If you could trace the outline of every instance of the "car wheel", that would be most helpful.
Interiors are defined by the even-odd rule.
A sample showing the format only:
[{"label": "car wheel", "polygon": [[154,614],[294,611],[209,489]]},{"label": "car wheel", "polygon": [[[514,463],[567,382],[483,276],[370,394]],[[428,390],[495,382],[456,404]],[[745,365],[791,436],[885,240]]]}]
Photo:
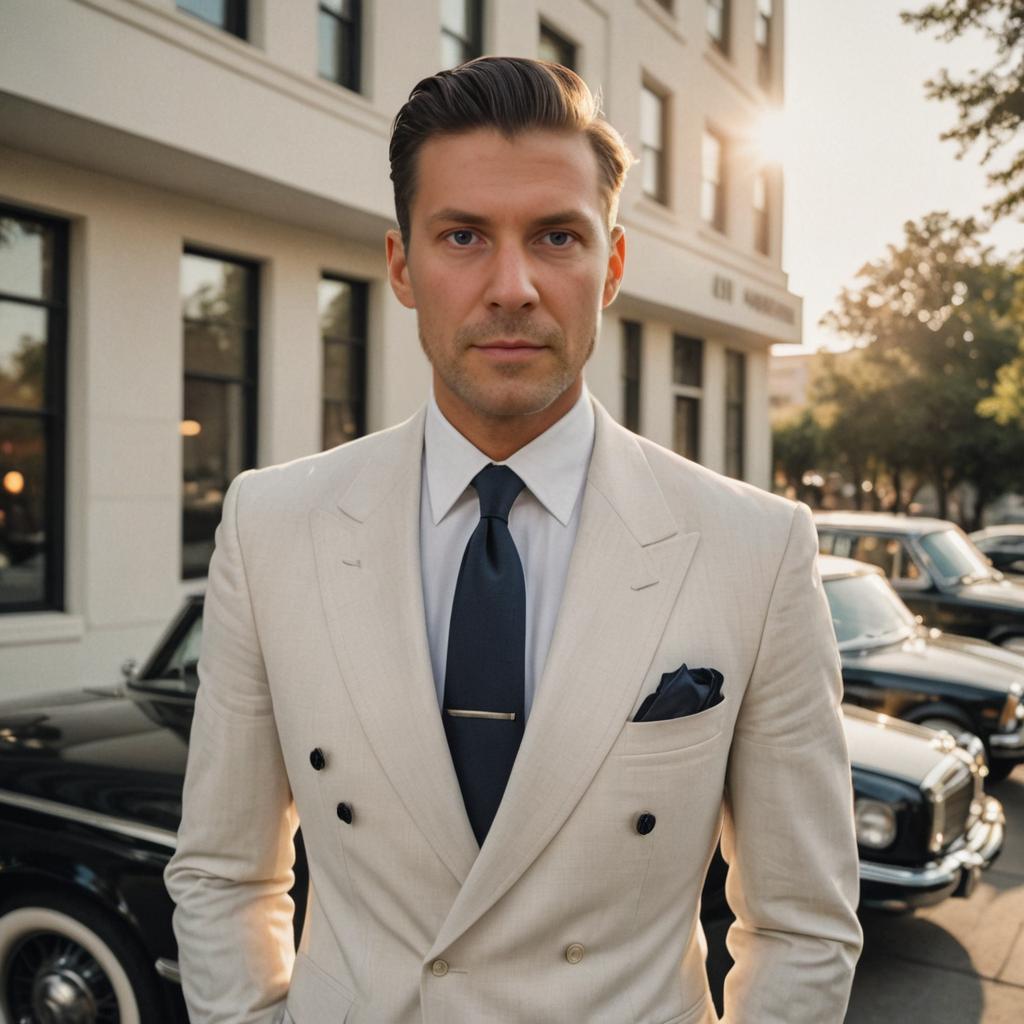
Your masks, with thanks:
[{"label": "car wheel", "polygon": [[140,947],[121,924],[80,898],[40,892],[19,894],[0,903],[0,1019],[15,1024],[40,1021],[49,1024],[148,1024],[165,1020],[164,1004],[156,977]]},{"label": "car wheel", "polygon": [[1009,763],[1004,761],[998,762],[990,762],[989,767],[988,782],[993,783],[998,783],[1007,779],[1017,766],[1013,763]]}]

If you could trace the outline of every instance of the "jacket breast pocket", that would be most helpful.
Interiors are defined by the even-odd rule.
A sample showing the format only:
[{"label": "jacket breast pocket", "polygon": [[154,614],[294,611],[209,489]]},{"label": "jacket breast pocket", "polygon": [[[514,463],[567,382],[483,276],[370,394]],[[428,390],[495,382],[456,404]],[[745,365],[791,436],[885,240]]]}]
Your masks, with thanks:
[{"label": "jacket breast pocket", "polygon": [[627,722],[613,750],[619,756],[630,758],[641,758],[699,748],[717,739],[723,732],[731,706],[728,697],[710,709],[682,717],[655,721]]},{"label": "jacket breast pocket", "polygon": [[306,953],[298,952],[296,958],[287,998],[283,1022],[293,1024],[321,1024],[327,1020],[335,1024],[343,1024],[353,1003],[353,997],[336,979],[320,968]]}]

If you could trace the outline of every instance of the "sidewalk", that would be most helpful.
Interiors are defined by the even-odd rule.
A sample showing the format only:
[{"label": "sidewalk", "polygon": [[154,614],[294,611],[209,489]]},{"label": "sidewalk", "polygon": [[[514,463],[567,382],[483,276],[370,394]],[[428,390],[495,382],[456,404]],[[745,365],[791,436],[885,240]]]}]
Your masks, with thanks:
[{"label": "sidewalk", "polygon": [[[907,916],[865,912],[861,918],[865,934],[865,947],[857,969],[846,1024],[1022,1024],[1024,1020],[1024,765],[992,792],[1003,802],[1007,820],[1007,833],[1003,851],[969,899],[949,899],[936,906]],[[724,946],[726,922],[708,929],[708,970],[718,999],[722,977],[730,962]]]},{"label": "sidewalk", "polygon": [[889,1024],[894,1021],[926,1024],[1020,1024],[1024,1019],[1024,767],[1019,767],[1011,778],[992,791],[1004,804],[1007,820],[1007,837],[1002,853],[969,900],[951,900],[909,916],[863,915],[865,946],[854,983],[847,1024]]}]

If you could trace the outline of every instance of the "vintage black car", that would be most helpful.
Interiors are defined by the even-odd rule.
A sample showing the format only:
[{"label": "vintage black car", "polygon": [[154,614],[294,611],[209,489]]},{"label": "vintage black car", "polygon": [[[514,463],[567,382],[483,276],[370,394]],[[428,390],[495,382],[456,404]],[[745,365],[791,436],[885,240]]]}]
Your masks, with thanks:
[{"label": "vintage black car", "polygon": [[868,562],[881,568],[910,609],[921,616],[924,623],[949,633],[980,638],[1024,654],[1024,586],[1004,578],[957,525],[943,520],[882,513],[820,512],[815,514],[821,552]]},{"label": "vintage black car", "polygon": [[[202,624],[202,598],[191,598],[141,670],[127,670],[125,682],[0,704],[0,1020],[54,1024],[161,1024],[185,1020],[171,916],[173,908],[161,876],[176,842],[190,722],[197,683],[196,662]],[[1001,804],[982,790],[984,754],[977,742],[972,752],[959,747],[948,733],[934,732],[850,708],[845,722],[852,757],[863,905],[903,909],[969,893],[980,872],[991,863],[1003,844],[1004,822]],[[295,938],[301,934],[308,878],[300,832],[296,843]],[[723,906],[721,873],[710,874],[703,914]]]},{"label": "vintage black car", "polygon": [[845,702],[937,729],[947,729],[964,742],[965,736],[977,736],[984,743],[992,782],[1003,780],[1024,758],[1024,657],[982,640],[946,634],[920,624],[887,581],[880,567],[848,559],[820,554],[819,563],[841,654]]},{"label": "vintage black car", "polygon": [[1013,580],[1024,581],[1024,524],[1018,523],[990,527],[970,533],[969,538],[992,563],[995,568]]}]

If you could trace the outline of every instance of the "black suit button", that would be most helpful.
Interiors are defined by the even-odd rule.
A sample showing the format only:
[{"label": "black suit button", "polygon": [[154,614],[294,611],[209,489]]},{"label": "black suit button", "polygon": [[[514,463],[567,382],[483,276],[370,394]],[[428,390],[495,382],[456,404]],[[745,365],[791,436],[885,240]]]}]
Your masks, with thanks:
[{"label": "black suit button", "polygon": [[347,824],[351,824],[353,816],[351,807],[346,802],[340,802],[337,806],[337,815],[340,820]]},{"label": "black suit button", "polygon": [[317,771],[322,770],[326,764],[326,759],[322,750],[318,747],[311,752],[309,757],[312,767]]},{"label": "black suit button", "polygon": [[637,818],[636,825],[636,831],[641,835],[647,835],[654,829],[656,822],[656,818],[654,814],[648,812],[644,812]]}]

